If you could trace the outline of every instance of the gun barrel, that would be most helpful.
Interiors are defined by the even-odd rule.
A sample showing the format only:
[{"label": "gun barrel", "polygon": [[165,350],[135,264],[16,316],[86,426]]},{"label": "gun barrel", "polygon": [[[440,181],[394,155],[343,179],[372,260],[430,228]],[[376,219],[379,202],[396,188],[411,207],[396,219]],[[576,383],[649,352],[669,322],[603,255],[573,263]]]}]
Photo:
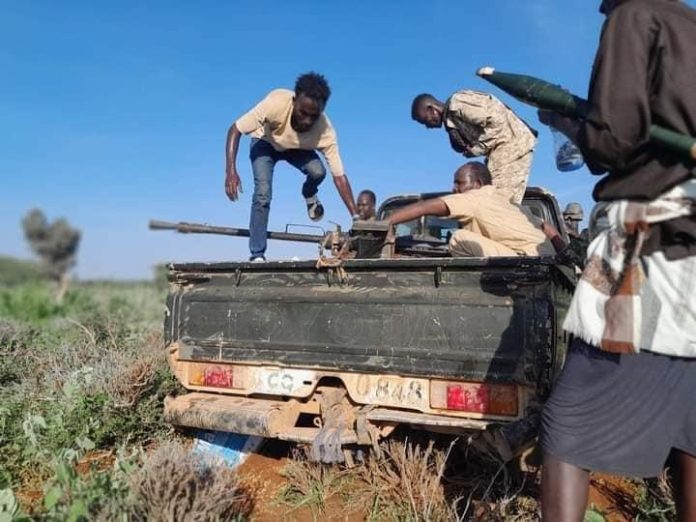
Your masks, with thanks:
[{"label": "gun barrel", "polygon": [[[582,118],[587,114],[588,106],[588,101],[574,95],[558,86],[541,79],[532,76],[500,72],[489,66],[478,69],[477,75],[498,87],[520,101],[542,109],[552,110],[571,117]],[[676,156],[687,162],[696,162],[696,138],[667,129],[653,124],[650,129],[650,138],[653,143],[671,152]]]},{"label": "gun barrel", "polygon": [[178,227],[176,223],[153,219],[149,221],[149,229],[154,230],[174,230]]},{"label": "gun barrel", "polygon": [[[180,233],[207,234],[222,235],[241,237],[250,237],[249,229],[207,225],[205,224],[186,222],[170,222],[158,220],[150,220],[149,227],[152,230],[174,230]],[[325,236],[321,235],[267,231],[267,238],[277,240],[316,243],[322,242]]]}]

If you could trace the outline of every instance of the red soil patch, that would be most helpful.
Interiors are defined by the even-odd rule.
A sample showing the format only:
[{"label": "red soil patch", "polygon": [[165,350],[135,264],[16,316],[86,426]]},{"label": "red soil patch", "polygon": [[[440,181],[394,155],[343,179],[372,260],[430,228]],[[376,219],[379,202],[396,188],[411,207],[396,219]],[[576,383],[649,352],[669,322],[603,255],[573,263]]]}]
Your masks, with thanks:
[{"label": "red soil patch", "polygon": [[287,463],[289,451],[288,445],[275,441],[268,441],[258,453],[251,453],[237,470],[239,476],[252,493],[254,500],[254,509],[252,513],[252,520],[284,520],[284,514],[287,508],[277,505],[274,501],[287,481],[280,473]]},{"label": "red soil patch", "polygon": [[103,471],[113,466],[115,458],[113,451],[107,450],[100,450],[98,451],[93,451],[88,453],[76,463],[75,468],[78,474],[82,475],[86,475],[93,470],[98,471]]},{"label": "red soil patch", "polygon": [[44,495],[42,489],[27,487],[23,487],[15,491],[16,499],[23,511],[24,511],[30,514],[34,513],[38,507],[39,507]]},{"label": "red soil patch", "polygon": [[625,478],[601,474],[592,474],[590,488],[588,505],[594,507],[605,514],[605,519],[609,522],[621,522],[634,520],[635,514],[635,485]]},{"label": "red soil patch", "polygon": [[261,448],[259,453],[250,454],[237,470],[240,478],[250,490],[254,498],[255,505],[250,519],[257,522],[276,521],[298,522],[319,520],[333,522],[361,522],[365,520],[364,511],[364,506],[347,506],[339,496],[335,495],[328,499],[323,511],[319,512],[316,506],[314,513],[311,507],[305,506],[296,507],[284,504],[279,499],[281,490],[288,484],[287,479],[281,474],[284,467],[288,464],[291,448],[290,444],[275,440],[270,440]]}]

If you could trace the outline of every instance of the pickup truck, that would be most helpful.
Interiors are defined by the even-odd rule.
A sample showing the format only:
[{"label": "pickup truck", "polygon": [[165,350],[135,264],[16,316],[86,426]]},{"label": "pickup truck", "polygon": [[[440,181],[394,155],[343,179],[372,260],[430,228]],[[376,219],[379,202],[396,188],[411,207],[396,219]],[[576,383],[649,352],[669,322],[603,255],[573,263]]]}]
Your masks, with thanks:
[{"label": "pickup truck", "polygon": [[[311,444],[313,457],[324,462],[341,461],[357,446],[374,446],[401,425],[434,432],[465,434],[500,428],[507,438],[509,452],[534,436],[540,407],[564,360],[568,340],[560,326],[575,285],[574,269],[550,257],[453,258],[447,254],[447,238],[459,224],[450,219],[426,217],[396,227],[395,254],[391,258],[349,259],[322,267],[313,260],[299,261],[180,263],[168,265],[170,286],[164,328],[169,365],[188,393],[165,400],[165,418],[174,425],[262,436]],[[556,199],[542,188],[528,188],[523,203],[537,217],[565,231]],[[384,220],[396,208],[436,194],[393,196],[381,205],[377,216]]]}]

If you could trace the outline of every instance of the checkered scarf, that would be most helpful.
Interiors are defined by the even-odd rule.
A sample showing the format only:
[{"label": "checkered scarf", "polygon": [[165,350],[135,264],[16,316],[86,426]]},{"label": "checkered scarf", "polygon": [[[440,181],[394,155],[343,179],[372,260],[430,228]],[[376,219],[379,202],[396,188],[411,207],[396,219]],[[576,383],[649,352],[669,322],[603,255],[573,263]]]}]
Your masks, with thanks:
[{"label": "checkered scarf", "polygon": [[622,200],[598,204],[593,211],[589,227],[593,238],[587,250],[587,261],[564,324],[564,329],[605,351],[620,353],[636,353],[643,349],[671,355],[692,357],[696,355],[696,261],[694,257],[671,261],[666,260],[662,251],[643,257],[640,252],[651,225],[680,217],[692,215],[696,212],[696,179],[690,179],[650,202],[638,202]]}]

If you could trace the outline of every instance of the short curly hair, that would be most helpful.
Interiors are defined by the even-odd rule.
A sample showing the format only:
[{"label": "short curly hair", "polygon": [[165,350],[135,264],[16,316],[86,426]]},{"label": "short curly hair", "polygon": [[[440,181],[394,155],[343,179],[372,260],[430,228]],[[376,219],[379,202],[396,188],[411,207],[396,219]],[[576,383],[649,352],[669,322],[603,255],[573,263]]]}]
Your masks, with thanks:
[{"label": "short curly hair", "polygon": [[330,96],[331,92],[327,80],[323,75],[314,72],[310,72],[300,75],[295,84],[295,93],[297,97],[301,94],[314,100],[323,106],[325,106]]},{"label": "short curly hair", "polygon": [[361,191],[358,196],[358,199],[363,195],[367,196],[370,200],[373,205],[377,204],[376,203],[376,194],[371,190],[367,190],[367,189]]},{"label": "short curly hair", "polygon": [[413,100],[411,108],[411,116],[414,121],[419,121],[418,112],[421,106],[427,103],[431,103],[437,101],[435,97],[428,93],[422,93],[415,97]]}]

